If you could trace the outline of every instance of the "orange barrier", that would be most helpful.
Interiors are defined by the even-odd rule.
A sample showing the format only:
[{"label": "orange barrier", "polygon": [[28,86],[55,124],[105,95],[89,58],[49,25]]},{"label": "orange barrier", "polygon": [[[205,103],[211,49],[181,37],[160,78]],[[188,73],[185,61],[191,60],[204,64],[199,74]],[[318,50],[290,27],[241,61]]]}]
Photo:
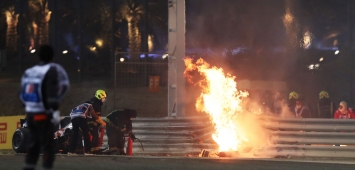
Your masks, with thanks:
[{"label": "orange barrier", "polygon": [[0,117],[0,149],[12,149],[12,136],[16,129],[21,127],[20,119],[24,119],[25,117],[25,115],[21,115],[23,116],[12,116]]}]

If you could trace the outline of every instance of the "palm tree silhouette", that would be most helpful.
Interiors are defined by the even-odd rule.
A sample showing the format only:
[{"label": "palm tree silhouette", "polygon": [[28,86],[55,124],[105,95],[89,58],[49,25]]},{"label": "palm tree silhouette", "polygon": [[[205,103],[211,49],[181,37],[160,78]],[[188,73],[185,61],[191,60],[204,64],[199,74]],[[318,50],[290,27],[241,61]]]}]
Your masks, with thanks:
[{"label": "palm tree silhouette", "polygon": [[4,10],[4,12],[6,16],[7,27],[6,36],[6,46],[7,50],[11,53],[16,51],[17,47],[17,39],[18,41],[17,30],[18,20],[19,14],[17,14],[16,15],[14,6],[11,6]]},{"label": "palm tree silhouette", "polygon": [[31,14],[34,18],[35,19],[33,23],[32,24],[33,26],[38,28],[38,30],[33,33],[34,38],[37,43],[35,44],[48,44],[49,40],[49,23],[51,16],[51,12],[48,8],[48,0],[30,0],[29,3],[30,10]]},{"label": "palm tree silhouette", "polygon": [[125,0],[119,9],[119,14],[120,18],[124,19],[127,21],[128,31],[128,47],[130,52],[139,52],[141,49],[141,32],[140,32],[138,24],[142,17],[145,11],[143,5],[133,0]]}]

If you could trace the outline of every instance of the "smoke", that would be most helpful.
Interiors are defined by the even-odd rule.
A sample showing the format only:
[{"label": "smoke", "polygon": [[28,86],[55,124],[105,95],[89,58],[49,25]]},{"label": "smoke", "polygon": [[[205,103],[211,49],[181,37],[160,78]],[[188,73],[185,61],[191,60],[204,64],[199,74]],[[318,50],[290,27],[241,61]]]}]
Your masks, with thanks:
[{"label": "smoke", "polygon": [[283,1],[279,0],[257,0],[250,2],[241,0],[229,1],[224,0],[218,1],[206,0],[202,2],[198,1],[187,1],[187,34],[187,46],[192,48],[196,47],[227,48],[234,48],[238,46],[278,46],[283,44],[282,40],[284,38],[284,29],[281,16],[284,12]]},{"label": "smoke", "polygon": [[[189,49],[199,48],[206,49],[212,49],[220,55],[206,55],[200,56],[213,66],[222,67],[226,72],[236,77],[237,81],[245,79],[251,80],[284,81],[286,76],[295,65],[295,50],[299,44],[298,33],[299,35],[299,27],[297,15],[294,13],[296,6],[295,1],[267,0],[255,0],[251,2],[247,1],[237,0],[228,2],[224,0],[218,1],[204,0],[206,1],[187,1],[186,44]],[[239,157],[256,157],[254,154],[260,149],[274,144],[271,140],[269,131],[263,127],[264,120],[260,120],[263,115],[284,118],[289,118],[294,117],[288,104],[286,95],[287,91],[278,92],[269,90],[250,91],[251,96],[244,98],[242,103],[244,114],[238,115],[238,124],[241,129],[237,132],[243,132],[248,139],[234,156]],[[198,88],[190,86],[187,94],[189,95],[187,99],[192,105],[189,109],[193,110],[197,98],[200,93]],[[262,91],[267,91],[271,92],[266,98]],[[198,79],[198,74],[192,73],[192,77]],[[234,49],[244,49],[233,54]],[[277,114],[275,111],[277,107]]]},{"label": "smoke", "polygon": [[[244,79],[255,80],[279,80],[283,81],[287,76],[290,70],[295,65],[294,52],[290,47],[290,42],[294,42],[294,44],[299,44],[298,40],[291,35],[298,35],[297,18],[294,12],[294,2],[290,3],[282,0],[260,0],[246,1],[240,0],[230,1],[222,0],[220,1],[206,0],[204,1],[187,1],[186,18],[186,46],[191,53],[196,53],[201,54],[201,50],[196,52],[196,49],[201,49],[208,54],[203,54],[203,59],[220,67],[216,64],[224,63],[223,67],[227,72],[236,76],[238,80]],[[285,16],[289,14],[294,18],[285,25]],[[214,55],[214,62],[208,61],[206,55]]]},{"label": "smoke", "polygon": [[240,149],[238,151],[239,154],[233,156],[240,157],[258,157],[260,156],[255,156],[255,153],[257,153],[259,149],[272,145],[272,143],[270,140],[270,136],[269,131],[262,127],[262,121],[261,123],[257,115],[250,114],[243,115],[245,116],[239,118],[238,122],[239,126],[245,133],[245,135],[248,139],[248,141],[244,143]]},{"label": "smoke", "polygon": [[267,148],[275,144],[271,137],[273,132],[264,127],[264,124],[270,123],[267,117],[282,118],[293,118],[295,117],[288,106],[286,101],[279,92],[275,92],[272,97],[277,101],[279,109],[280,109],[278,115],[270,109],[262,109],[266,106],[255,101],[251,100],[247,98],[243,100],[243,105],[244,113],[238,117],[238,122],[239,128],[242,128],[237,132],[243,132],[243,134],[248,140],[245,142],[243,144],[238,151],[238,152],[231,155],[232,157],[245,158],[271,158],[274,156],[267,152]]}]

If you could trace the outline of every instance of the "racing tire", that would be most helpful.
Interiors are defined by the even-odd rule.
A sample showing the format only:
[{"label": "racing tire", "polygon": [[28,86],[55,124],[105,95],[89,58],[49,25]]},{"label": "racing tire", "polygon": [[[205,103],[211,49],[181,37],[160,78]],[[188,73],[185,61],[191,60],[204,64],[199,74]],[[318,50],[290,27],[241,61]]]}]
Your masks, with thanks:
[{"label": "racing tire", "polygon": [[26,144],[29,138],[30,133],[29,129],[25,128],[18,128],[14,133],[12,139],[12,146],[13,150],[17,153],[26,153],[27,149],[27,148]]}]

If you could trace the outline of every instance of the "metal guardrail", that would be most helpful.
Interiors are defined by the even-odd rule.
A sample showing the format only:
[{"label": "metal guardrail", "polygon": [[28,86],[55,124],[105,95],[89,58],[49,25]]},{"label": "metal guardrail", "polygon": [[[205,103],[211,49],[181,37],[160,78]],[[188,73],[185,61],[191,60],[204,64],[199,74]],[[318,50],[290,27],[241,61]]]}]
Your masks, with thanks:
[{"label": "metal guardrail", "polygon": [[[269,133],[271,145],[263,148],[253,149],[253,155],[259,157],[306,157],[329,158],[355,158],[355,120],[315,119],[285,119],[265,116],[261,116],[259,120],[265,129],[265,133]],[[218,145],[214,143],[211,137],[214,130],[210,123],[208,117],[189,117],[185,118],[141,118],[133,121],[133,127],[136,137],[140,138],[144,146],[144,152],[136,141],[132,150],[134,155],[175,155],[179,156],[188,155],[196,155],[200,153],[202,149],[213,150],[218,149]]]},{"label": "metal guardrail", "polygon": [[342,119],[289,119],[270,117],[261,117],[261,122],[266,130],[269,130],[270,136],[270,140],[274,145],[261,149],[254,155],[258,156],[279,157],[309,157],[332,158],[355,158],[355,119],[349,119],[346,120]]},{"label": "metal guardrail", "polygon": [[292,157],[314,158],[335,158],[342,159],[346,158],[347,159],[351,158],[351,159],[355,158],[355,147],[351,146],[324,146],[302,145],[304,146],[298,145],[276,145],[270,147],[259,150],[258,152],[254,154],[255,156],[264,157],[273,157],[271,158],[279,157],[294,158]]},{"label": "metal guardrail", "polygon": [[[260,116],[257,123],[261,123],[266,131],[260,133],[269,133],[269,141],[264,141],[272,144],[261,148],[252,148],[250,152],[257,157],[266,157],[270,158],[281,157],[290,158],[290,157],[313,158],[330,158],[343,159],[347,158],[351,159],[355,159],[355,120],[323,119],[287,119],[263,116]],[[154,155],[161,156],[165,155],[178,156],[198,155],[203,149],[210,150],[217,150],[218,146],[211,138],[214,129],[211,125],[210,121],[208,117],[195,117],[173,118],[138,118],[133,121],[133,131],[143,144],[144,150],[140,147],[139,141],[134,142],[133,155]],[[107,145],[107,137],[105,134],[104,139],[104,145]]]},{"label": "metal guardrail", "polygon": [[355,133],[351,133],[331,132],[288,132],[276,131],[271,133],[271,139],[274,143],[281,144],[315,144],[332,145],[336,144],[351,145],[355,145]]},{"label": "metal guardrail", "polygon": [[[139,142],[135,141],[133,146],[133,155],[164,155],[179,156],[196,155],[200,153],[202,149],[216,149],[218,148],[217,144],[213,143],[211,138],[213,130],[208,117],[186,117],[184,118],[138,118],[133,120],[133,131],[136,137],[140,139],[144,147],[144,151],[140,146]],[[104,139],[104,145],[107,141],[107,137],[105,134]]]},{"label": "metal guardrail", "polygon": [[266,129],[274,130],[287,131],[301,131],[299,130],[307,131],[311,131],[332,132],[338,132],[342,131],[351,132],[355,132],[355,119],[311,119],[313,118],[307,119],[302,119],[282,118],[264,117],[262,118],[261,118],[263,125]]}]

